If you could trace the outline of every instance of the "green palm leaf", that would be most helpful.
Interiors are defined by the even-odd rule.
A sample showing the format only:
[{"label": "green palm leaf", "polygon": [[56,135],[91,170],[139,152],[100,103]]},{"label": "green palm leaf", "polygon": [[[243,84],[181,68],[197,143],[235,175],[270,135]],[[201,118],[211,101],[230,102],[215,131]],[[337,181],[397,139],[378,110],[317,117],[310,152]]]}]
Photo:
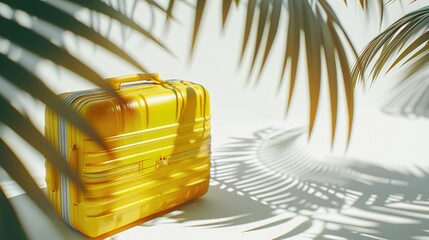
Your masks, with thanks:
[{"label": "green palm leaf", "polygon": [[1,187],[0,188],[0,231],[2,235],[2,238],[9,239],[27,239],[27,237],[24,230],[20,224],[17,216],[15,211],[13,207],[7,198]]},{"label": "green palm leaf", "polygon": [[[327,64],[327,75],[329,86],[329,90],[331,113],[331,136],[335,136],[336,131],[338,102],[338,93],[337,74],[337,70],[335,64]],[[329,27],[319,21],[319,27],[321,30],[321,40],[323,44],[325,51],[324,50],[325,59],[327,63],[335,63],[336,61],[335,45],[334,38],[330,33]],[[333,137],[331,143],[333,146]]]},{"label": "green palm leaf", "polygon": [[[47,39],[31,30],[24,27],[15,22],[0,16],[0,28],[4,30],[0,32],[0,36],[1,36],[43,58],[48,59],[78,74],[84,78],[90,81],[112,95],[119,97],[107,82],[103,81],[100,75],[73,56],[64,49],[55,45]],[[27,40],[31,38],[31,42]]]},{"label": "green palm leaf", "polygon": [[[354,68],[353,76],[350,74],[349,49],[357,55],[347,34],[327,0],[248,0],[241,54],[242,59],[245,51],[252,51],[251,71],[260,75],[266,66],[267,60],[274,45],[282,19],[286,21],[287,33],[283,63],[281,67],[280,85],[285,79],[287,66],[290,65],[289,92],[287,99],[288,109],[294,93],[296,81],[302,81],[296,76],[300,57],[305,51],[309,89],[310,109],[308,134],[312,133],[318,110],[320,90],[323,79],[327,79],[329,89],[331,112],[332,143],[336,135],[339,83],[343,84],[348,114],[348,135],[350,139],[353,121],[354,107],[354,87],[356,80],[362,77],[373,59],[377,60],[372,72],[374,78],[380,73],[388,61],[396,54],[399,54],[390,66],[392,68],[398,64],[410,64],[409,75],[425,68],[429,59],[427,30],[429,9],[425,8],[407,15],[395,23],[368,45]],[[64,49],[54,44],[50,40],[33,30],[21,25],[14,20],[0,16],[0,36],[8,40],[14,45],[22,48],[38,56],[42,59],[47,59],[77,74],[113,95],[117,95],[97,72],[88,67],[77,58]],[[50,24],[71,32],[104,48],[142,71],[147,70],[132,57],[98,32],[98,30],[81,22],[68,13],[44,1],[26,0],[0,0],[14,10],[21,10]],[[90,125],[60,99],[34,74],[2,53],[0,57],[0,75],[9,83],[44,103],[90,136],[101,141]],[[0,107],[2,111],[0,122],[6,125],[43,154],[61,171],[78,181],[65,162],[55,149],[32,124],[25,116],[14,108],[8,99],[2,97],[0,88]],[[66,0],[76,5],[91,10],[132,29],[172,55],[170,50],[148,31],[137,24],[126,14],[103,1]],[[4,142],[0,140],[1,157],[0,164],[28,193],[33,200],[54,221],[56,220],[46,208],[46,201],[32,188],[36,188],[29,175],[21,165],[11,166],[19,160]],[[25,237],[11,206],[0,188],[1,231],[6,227],[9,233],[19,235],[7,235],[12,239]],[[191,45],[191,55],[195,46],[206,6],[206,0],[196,0],[195,14]],[[153,0],[143,0],[151,7],[161,10],[166,16],[167,21],[174,18],[172,14],[177,1],[170,0],[166,10]],[[224,27],[231,10],[232,0],[222,0],[222,24]],[[358,0],[363,9],[369,9],[369,0]],[[378,0],[381,19],[384,13],[384,0]],[[248,44],[251,37],[256,39],[253,47]],[[3,224],[6,218],[11,225]],[[239,6],[239,1],[235,0],[235,5]],[[254,68],[259,62],[260,68]],[[327,70],[325,75],[323,69]]]},{"label": "green palm leaf", "polygon": [[0,96],[0,111],[3,113],[0,117],[0,121],[6,125],[14,131],[32,146],[41,153],[48,159],[50,159],[52,163],[56,168],[61,170],[65,174],[75,182],[82,186],[75,172],[72,171],[69,167],[66,160],[62,157],[51,143],[34,127],[30,120],[26,118],[11,105],[8,100]]},{"label": "green palm leaf", "polygon": [[[348,115],[348,135],[350,139],[353,121],[354,101],[354,83],[350,75],[350,64],[347,52],[351,50],[357,58],[357,53],[342,25],[329,3],[325,0],[310,1],[298,0],[248,0],[241,55],[241,62],[246,50],[253,51],[250,66],[250,73],[254,72],[258,73],[258,82],[262,72],[266,66],[266,62],[273,47],[282,19],[285,19],[287,28],[287,36],[284,44],[286,48],[281,72],[280,85],[285,77],[287,67],[290,63],[289,92],[287,99],[287,109],[289,109],[294,92],[297,79],[297,71],[300,56],[304,49],[306,53],[306,64],[309,86],[310,111],[309,118],[309,136],[312,133],[318,110],[321,82],[325,77],[322,73],[322,69],[327,68],[326,77],[328,81],[330,91],[332,142],[334,141],[336,133],[338,96],[338,82],[342,81],[346,95]],[[196,14],[191,50],[194,48],[205,4],[205,0],[197,0]],[[224,0],[222,10],[222,19],[223,27],[230,11],[231,1]],[[248,41],[254,36],[255,42],[253,48],[249,47]],[[359,1],[363,8],[368,9],[366,1]],[[260,66],[257,71],[255,67],[259,60]],[[337,72],[337,66],[341,69],[341,76]],[[383,1],[379,0],[378,4],[383,7]],[[281,18],[284,13],[289,18]],[[252,28],[257,30],[252,36]],[[302,46],[301,41],[305,42]]]},{"label": "green palm leaf", "polygon": [[100,145],[104,145],[98,136],[98,135],[89,124],[76,113],[70,106],[66,104],[44,84],[42,80],[28,71],[28,70],[12,61],[4,55],[0,54],[0,68],[9,70],[1,73],[4,78],[11,79],[15,79],[11,83],[22,90],[28,93],[36,99],[38,99],[44,103],[48,107],[52,109],[71,123],[79,128],[86,133],[92,138],[97,140]]},{"label": "green palm leaf", "polygon": [[287,102],[287,110],[290,109],[290,105],[294,91],[295,81],[297,73],[299,54],[300,48],[294,48],[295,46],[299,46],[301,39],[301,35],[300,31],[302,27],[301,15],[295,13],[295,8],[299,8],[299,5],[295,6],[294,1],[289,1],[288,5],[291,10],[289,12],[289,19],[287,31],[287,43],[285,53],[279,85],[281,85],[284,78],[286,67],[288,62],[290,62],[291,68],[290,73],[289,92]]},{"label": "green palm leaf", "polygon": [[424,70],[427,62],[429,37],[427,27],[429,23],[429,7],[423,7],[404,16],[395,22],[368,44],[359,56],[357,63],[359,67],[354,67],[352,75],[354,79],[364,79],[366,69],[370,69],[370,75],[373,82],[383,70],[388,67],[387,71],[391,70],[401,62],[404,64],[409,64],[408,71],[403,79],[406,79],[419,72]]},{"label": "green palm leaf", "polygon": [[52,24],[62,29],[66,29],[71,32],[82,37],[86,38],[92,42],[94,42],[115,54],[125,60],[138,69],[142,71],[146,72],[146,69],[141,66],[137,61],[128,54],[93,29],[87,26],[62,10],[42,1],[25,1],[5,0],[1,0],[2,2],[7,4],[11,7],[25,11],[25,12]]},{"label": "green palm leaf", "polygon": [[167,12],[166,17],[166,21],[168,22],[172,17],[172,12],[174,7],[175,1],[176,0],[170,0],[166,11]]},{"label": "green palm leaf", "polygon": [[229,14],[232,3],[232,0],[223,0],[222,15],[222,26],[224,27],[228,16]]},{"label": "green palm leaf", "polygon": [[[367,11],[372,8],[368,6],[370,3],[377,4],[379,9],[380,23],[381,24],[383,19],[385,8],[384,4],[384,0],[370,0],[372,1],[366,0],[359,0],[359,3],[362,8]],[[397,0],[390,0],[386,2],[389,3],[391,3]],[[346,0],[345,1],[346,3]]]},{"label": "green palm leaf", "polygon": [[243,44],[241,54],[241,59],[242,59],[246,49],[249,38],[252,25],[254,17],[255,9],[256,11],[257,0],[249,0],[247,5],[247,9],[246,22],[244,36],[243,40]]},{"label": "green palm leaf", "polygon": [[203,15],[206,2],[206,0],[197,0],[197,3],[195,13],[194,27],[192,39],[191,48],[191,55],[194,48],[197,37],[198,34],[201,21]]},{"label": "green palm leaf", "polygon": [[264,30],[267,24],[267,20],[269,12],[269,6],[270,2],[268,1],[260,1],[259,6],[259,14],[257,28],[256,39],[253,54],[253,56],[250,69],[253,69],[258,54],[260,49],[260,45],[262,41],[262,39],[264,35]]},{"label": "green palm leaf", "polygon": [[273,3],[271,16],[269,20],[270,22],[269,30],[267,38],[266,45],[264,53],[260,70],[261,73],[265,65],[267,59],[271,50],[278,31],[278,28],[282,11],[282,5],[283,1],[281,0],[274,0]]},{"label": "green palm leaf", "polygon": [[307,1],[302,1],[296,4],[301,4],[301,13],[298,12],[298,14],[302,14],[304,18],[304,22],[303,27],[305,34],[305,41],[307,62],[308,66],[307,69],[309,85],[310,107],[310,117],[309,134],[311,134],[314,124],[318,107],[319,96],[320,92],[321,72],[321,51],[322,43],[320,40],[320,36],[317,29],[318,23],[321,19],[317,19],[314,15],[310,5]]},{"label": "green palm leaf", "polygon": [[[67,234],[64,224],[51,206],[48,200],[30,175],[24,166],[16,156],[10,149],[5,142],[0,139],[0,165],[12,178],[14,180],[25,190],[29,197],[30,197],[49,219],[53,220],[52,222],[57,228],[57,229],[61,230],[63,235]],[[16,224],[15,228],[19,227],[19,224]],[[10,239],[19,239],[17,238],[7,238]],[[2,234],[5,232],[1,230]]]},{"label": "green palm leaf", "polygon": [[[116,20],[125,26],[127,26],[133,29],[142,35],[155,43],[160,47],[168,52],[173,55],[173,54],[161,41],[156,38],[149,32],[133,21],[126,16],[125,16],[115,9],[114,8],[99,0],[95,1],[79,0],[67,0],[88,9],[97,12],[101,13],[107,16],[112,19]],[[156,4],[156,2],[148,0],[144,0],[152,5]],[[159,5],[155,5],[164,11]]]},{"label": "green palm leaf", "polygon": [[[36,55],[41,59],[47,59],[77,74],[112,95],[119,97],[115,91],[106,83],[100,75],[62,47],[58,46],[45,36],[34,30],[20,24],[12,18],[6,18],[0,15],[0,37],[7,40],[14,45]],[[105,146],[101,139],[89,124],[82,117],[66,104],[32,72],[2,52],[0,56],[0,75],[4,80],[43,103],[92,138],[98,141],[100,145]],[[0,0],[3,4],[7,5],[14,11],[23,11],[33,18],[41,19],[49,24],[71,32],[104,48],[142,71],[146,70],[132,57],[108,39],[100,34],[96,28],[90,27],[78,20],[72,15],[44,1],[24,0],[17,1],[7,0]],[[52,144],[35,128],[30,120],[12,106],[11,100],[3,97],[4,92],[0,88],[0,108],[2,112],[0,119],[0,123],[6,125],[41,153],[60,171],[82,187],[78,178]],[[0,167],[5,169],[14,180],[22,187],[41,210],[54,222],[55,226],[61,229],[61,223],[44,196],[18,159],[4,142],[0,138]],[[109,18],[117,21],[123,25],[129,27],[161,48],[172,54],[162,43],[149,32],[114,8],[101,1],[89,1],[69,0],[79,6],[103,14]],[[2,190],[0,191],[1,231],[3,236],[9,239],[22,239],[26,237],[12,208]],[[145,0],[148,4],[165,12],[155,1]]]}]

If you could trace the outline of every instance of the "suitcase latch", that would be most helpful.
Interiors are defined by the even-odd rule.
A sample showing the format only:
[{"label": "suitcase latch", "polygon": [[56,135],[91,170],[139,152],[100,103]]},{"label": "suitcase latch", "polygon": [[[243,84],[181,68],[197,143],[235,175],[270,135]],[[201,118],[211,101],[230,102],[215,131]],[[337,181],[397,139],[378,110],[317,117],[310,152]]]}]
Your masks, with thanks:
[{"label": "suitcase latch", "polygon": [[167,157],[163,155],[161,155],[159,159],[158,161],[157,159],[156,168],[157,169],[158,169],[162,167],[164,167],[168,165],[168,159],[169,161],[168,157]]}]

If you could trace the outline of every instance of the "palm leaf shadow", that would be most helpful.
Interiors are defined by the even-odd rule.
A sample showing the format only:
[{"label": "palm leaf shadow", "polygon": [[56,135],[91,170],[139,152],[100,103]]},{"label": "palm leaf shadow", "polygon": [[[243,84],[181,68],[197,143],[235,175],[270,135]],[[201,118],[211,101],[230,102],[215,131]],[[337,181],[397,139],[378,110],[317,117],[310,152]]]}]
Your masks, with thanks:
[{"label": "palm leaf shadow", "polygon": [[392,96],[388,100],[383,107],[383,111],[388,114],[409,117],[416,117],[429,118],[429,81],[427,77],[429,75],[425,74],[419,77],[413,78],[407,81],[404,81],[397,85]]},{"label": "palm leaf shadow", "polygon": [[[267,128],[255,132],[252,137],[242,138],[232,138],[233,142],[214,150],[212,161],[212,186],[207,196],[187,204],[171,214],[145,224],[147,226],[173,221],[194,227],[210,228],[227,227],[240,227],[244,234],[253,231],[264,231],[280,227],[284,229],[283,233],[274,237],[279,239],[308,235],[312,239],[330,239],[334,236],[350,239],[370,239],[374,238],[393,239],[408,239],[412,237],[427,236],[429,227],[429,198],[428,179],[429,172],[427,168],[419,167],[420,176],[387,169],[383,167],[353,159],[342,159],[338,161],[331,159],[323,159],[312,155],[306,148],[304,131],[300,129]],[[308,218],[297,225],[292,225],[294,218]],[[293,217],[278,217],[279,213],[294,213]],[[323,226],[315,230],[316,224]]]}]

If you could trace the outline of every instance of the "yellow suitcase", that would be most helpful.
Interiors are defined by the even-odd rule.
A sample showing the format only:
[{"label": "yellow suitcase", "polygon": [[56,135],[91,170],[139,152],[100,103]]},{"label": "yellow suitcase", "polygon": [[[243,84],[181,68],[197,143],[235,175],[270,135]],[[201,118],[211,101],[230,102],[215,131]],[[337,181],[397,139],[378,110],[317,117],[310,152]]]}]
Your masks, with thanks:
[{"label": "yellow suitcase", "polygon": [[65,93],[61,95],[65,102],[74,108],[87,119],[105,141],[109,151],[101,147],[95,142],[48,108],[45,113],[45,134],[54,144],[76,172],[83,183],[85,191],[81,191],[66,177],[60,174],[46,161],[46,179],[49,198],[57,211],[71,227],[91,237],[98,236],[178,205],[205,194],[208,189],[210,174],[210,127],[210,117],[209,94],[204,87],[190,82],[176,80],[164,81],[159,79],[157,74],[139,74],[106,79],[124,100],[123,102],[98,90],[93,90]]}]

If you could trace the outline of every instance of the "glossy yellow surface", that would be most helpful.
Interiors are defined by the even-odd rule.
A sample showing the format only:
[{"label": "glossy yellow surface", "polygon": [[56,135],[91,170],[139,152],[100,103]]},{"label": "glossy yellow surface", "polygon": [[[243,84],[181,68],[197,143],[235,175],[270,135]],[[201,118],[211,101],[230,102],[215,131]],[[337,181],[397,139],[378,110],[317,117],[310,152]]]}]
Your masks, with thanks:
[{"label": "glossy yellow surface", "polygon": [[[118,92],[124,102],[97,91],[66,93],[61,96],[85,117],[103,138],[110,151],[105,150],[47,108],[46,113],[46,121],[45,134],[68,160],[71,167],[75,169],[85,186],[85,192],[80,191],[46,162],[46,180],[48,188],[48,196],[59,214],[75,229],[91,237],[95,237],[156,213],[166,210],[207,193],[210,174],[210,102],[207,90],[199,85],[184,81],[162,81],[155,75],[131,75],[107,80]],[[126,82],[133,82],[141,79],[151,81],[144,83],[136,83],[130,86],[124,86]]]}]

